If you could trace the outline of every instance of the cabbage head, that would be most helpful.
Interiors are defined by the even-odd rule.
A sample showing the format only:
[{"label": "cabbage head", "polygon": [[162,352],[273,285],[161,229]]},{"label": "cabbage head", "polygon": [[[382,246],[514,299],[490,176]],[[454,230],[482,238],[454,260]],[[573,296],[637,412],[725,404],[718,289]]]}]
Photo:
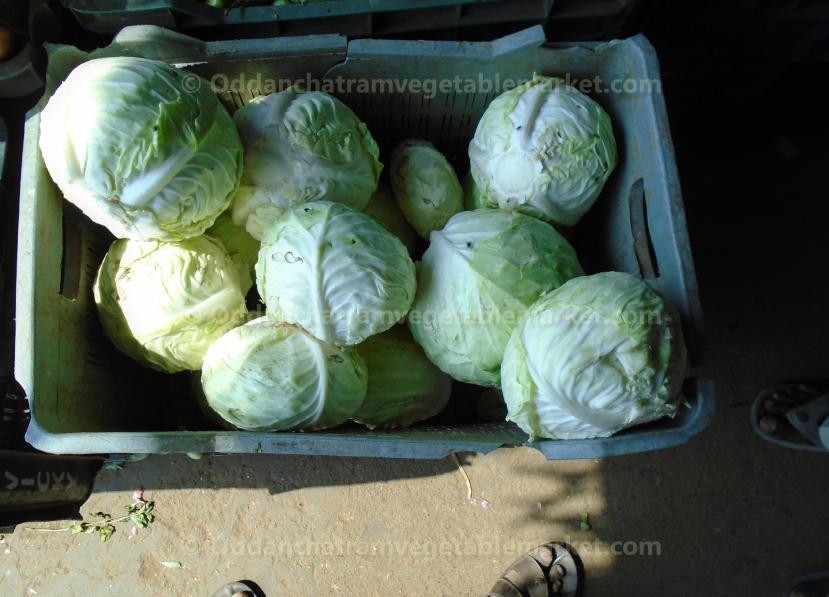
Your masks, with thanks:
[{"label": "cabbage head", "polygon": [[374,218],[405,245],[411,255],[413,255],[417,245],[417,234],[405,218],[396,204],[391,191],[387,186],[381,183],[369,202],[363,211]]},{"label": "cabbage head", "polygon": [[323,92],[300,92],[294,88],[254,99],[236,112],[233,117],[245,148],[245,165],[240,188],[234,200],[233,215],[234,222],[245,227],[254,238],[261,240],[264,230],[285,210],[309,201],[324,200],[340,202],[360,210],[364,208],[376,189],[382,166],[377,145],[366,127],[348,107],[337,99]]},{"label": "cabbage head", "polygon": [[116,240],[109,249],[99,269],[94,286],[94,297],[104,332],[121,351],[146,366],[169,373],[200,369],[208,347],[228,330],[242,322],[246,313],[245,302],[241,291],[237,269],[221,245],[208,237],[202,236],[187,240],[169,243]]},{"label": "cabbage head", "polygon": [[266,317],[261,317],[229,331],[211,346],[205,359],[202,374],[203,391],[209,406],[225,420],[237,428],[254,431],[273,431],[293,429],[323,429],[341,424],[357,412],[366,395],[367,373],[365,364],[354,350],[338,347],[319,340],[297,327],[276,322]]},{"label": "cabbage head", "polygon": [[583,273],[573,248],[553,227],[535,218],[516,212],[490,209],[460,212],[452,217],[444,228],[431,234],[431,243],[418,266],[418,282],[417,293],[408,321],[414,337],[434,364],[457,380],[489,387],[497,386],[500,381],[500,367],[504,350],[518,318],[544,293]]},{"label": "cabbage head", "polygon": [[422,238],[428,239],[432,230],[441,230],[451,216],[463,209],[463,191],[455,171],[443,155],[429,142],[418,139],[408,139],[396,146],[391,156],[390,177],[395,199],[404,216]]},{"label": "cabbage head", "polygon": [[307,203],[286,211],[265,233],[256,267],[257,287],[267,307],[267,315],[276,320],[299,325],[322,341],[345,345],[356,345],[372,335],[388,330],[406,315],[414,297],[416,280],[414,265],[406,249],[398,239],[370,216],[339,203],[321,201]]},{"label": "cabbage head", "polygon": [[221,241],[233,262],[236,266],[239,273],[240,285],[243,295],[247,295],[248,291],[252,288],[255,278],[255,264],[258,258],[260,242],[255,239],[243,228],[233,223],[230,211],[224,211],[216,220],[212,227],[205,233],[213,238]]},{"label": "cabbage head", "polygon": [[592,206],[616,164],[617,154],[610,118],[598,103],[559,79],[537,76],[533,80],[496,97],[483,114],[469,148],[471,173],[481,193],[505,209],[513,209],[562,225],[574,225]]},{"label": "cabbage head", "polygon": [[508,408],[508,419],[519,425],[531,438],[572,439],[607,437],[627,427],[675,414],[680,388],[685,375],[687,357],[679,320],[674,310],[642,280],[626,273],[608,272],[574,279],[543,297],[529,309],[514,331],[505,354],[502,367],[502,389]]},{"label": "cabbage head", "polygon": [[452,380],[429,361],[418,344],[414,342],[409,331],[405,326],[399,325],[383,333],[370,338],[355,348],[368,367],[368,387],[366,398],[353,420],[370,428],[394,428],[408,426],[436,415],[446,406],[450,396]]},{"label": "cabbage head", "polygon": [[56,90],[41,113],[39,145],[49,173],[66,198],[95,222],[104,226],[116,237],[144,241],[177,241],[201,235],[228,206],[239,182],[242,171],[243,149],[233,121],[206,84],[195,91],[186,91],[181,84],[186,73],[162,62],[132,57],[111,57],[91,60],[76,67]]}]

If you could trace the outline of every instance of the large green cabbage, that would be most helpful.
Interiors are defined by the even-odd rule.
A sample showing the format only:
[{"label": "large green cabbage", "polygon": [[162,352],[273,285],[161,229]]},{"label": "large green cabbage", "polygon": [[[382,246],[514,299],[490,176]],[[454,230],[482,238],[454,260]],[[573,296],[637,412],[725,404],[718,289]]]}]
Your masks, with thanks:
[{"label": "large green cabbage", "polygon": [[323,92],[300,92],[293,88],[285,91],[254,99],[233,115],[245,149],[245,166],[241,184],[233,205],[233,221],[245,227],[254,238],[261,239],[265,229],[285,210],[309,201],[324,200],[340,202],[361,210],[366,206],[376,188],[382,167],[377,145],[366,127],[345,104]]},{"label": "large green cabbage", "polygon": [[502,388],[509,412],[508,419],[515,422],[534,439],[540,437],[559,439],[606,437],[626,427],[675,414],[679,390],[684,378],[687,356],[677,315],[647,284],[631,275],[617,272],[608,272],[571,280],[535,303],[520,321],[509,342],[502,365]]},{"label": "large green cabbage", "polygon": [[229,331],[211,346],[204,361],[202,384],[208,405],[225,420],[240,429],[266,431],[294,429],[323,429],[345,422],[358,410],[366,395],[367,375],[365,364],[356,352],[320,341],[297,327],[276,322],[265,316]]},{"label": "large green cabbage", "polygon": [[481,209],[460,213],[452,217],[444,228],[431,234],[431,243],[418,267],[418,284],[417,293],[408,321],[414,337],[431,360],[442,370],[458,380],[485,386],[497,386],[500,380],[499,372],[504,350],[517,320],[538,297],[582,272],[574,249],[553,227],[535,218],[515,212],[491,209]]},{"label": "large green cabbage", "polygon": [[429,418],[439,413],[447,404],[451,391],[452,379],[434,366],[412,338],[406,326],[397,326],[383,333],[372,337],[356,348],[368,367],[368,388],[365,401],[352,419],[373,429],[378,427],[387,428],[404,427]]},{"label": "large green cabbage", "polygon": [[406,249],[398,239],[372,218],[340,203],[321,201],[307,203],[287,211],[265,232],[256,269],[258,289],[267,306],[267,314],[276,320],[299,325],[323,341],[354,346],[372,335],[387,330],[403,318],[410,308],[415,292],[415,267]]},{"label": "large green cabbage", "polygon": [[244,298],[241,292],[237,269],[221,245],[207,237],[201,236],[183,241],[167,243],[118,240],[112,244],[101,265],[94,286],[94,297],[105,333],[121,351],[149,367],[170,373],[199,369],[209,346],[228,330],[241,323],[246,313]]},{"label": "large green cabbage", "polygon": [[543,219],[565,225],[574,225],[591,207],[616,164],[616,145],[609,117],[599,104],[559,79],[537,76],[532,81],[499,95],[486,110],[479,123],[469,149],[471,172],[481,195],[505,209],[515,209]]},{"label": "large green cabbage", "polygon": [[111,57],[91,60],[76,67],[54,93],[41,113],[40,147],[49,173],[66,198],[80,208],[94,221],[105,226],[117,237],[138,240],[180,240],[201,235],[228,206],[241,176],[243,152],[240,140],[232,120],[206,84],[195,91],[185,90],[182,81],[186,73],[162,62],[132,57]]}]

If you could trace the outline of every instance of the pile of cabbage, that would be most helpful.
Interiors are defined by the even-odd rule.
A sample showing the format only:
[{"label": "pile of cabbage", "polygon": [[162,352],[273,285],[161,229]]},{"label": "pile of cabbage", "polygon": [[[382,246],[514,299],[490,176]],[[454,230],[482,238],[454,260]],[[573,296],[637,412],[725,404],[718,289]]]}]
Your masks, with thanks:
[{"label": "pile of cabbage", "polygon": [[102,329],[118,349],[142,365],[164,373],[196,372],[195,395],[222,424],[235,429],[265,431],[326,429],[352,421],[373,429],[404,427],[435,417],[448,405],[454,383],[474,384],[491,401],[493,388],[502,390],[508,418],[534,438],[568,439],[607,436],[629,426],[674,414],[687,360],[678,319],[673,309],[639,278],[615,271],[586,276],[574,249],[558,229],[576,224],[595,202],[617,161],[610,118],[595,101],[555,79],[539,77],[494,99],[481,118],[469,148],[470,171],[462,183],[449,160],[427,139],[403,139],[390,149],[385,182],[379,147],[364,123],[342,101],[324,93],[291,89],[254,99],[231,116],[206,85],[184,87],[185,72],[156,60],[111,56],[82,62],[59,86],[40,115],[40,145],[46,168],[66,199],[115,237],[96,274],[93,291]]}]

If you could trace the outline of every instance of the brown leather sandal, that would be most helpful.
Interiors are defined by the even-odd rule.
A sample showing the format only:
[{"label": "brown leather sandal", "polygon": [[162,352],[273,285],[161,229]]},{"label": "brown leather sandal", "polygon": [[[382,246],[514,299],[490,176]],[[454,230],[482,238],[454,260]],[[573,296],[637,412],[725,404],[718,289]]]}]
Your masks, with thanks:
[{"label": "brown leather sandal", "polygon": [[552,542],[533,549],[516,560],[495,583],[487,597],[575,597],[581,594],[583,587],[583,567],[576,553],[563,543]]},{"label": "brown leather sandal", "polygon": [[249,580],[243,580],[226,584],[215,591],[212,597],[265,597],[264,593],[257,584]]}]

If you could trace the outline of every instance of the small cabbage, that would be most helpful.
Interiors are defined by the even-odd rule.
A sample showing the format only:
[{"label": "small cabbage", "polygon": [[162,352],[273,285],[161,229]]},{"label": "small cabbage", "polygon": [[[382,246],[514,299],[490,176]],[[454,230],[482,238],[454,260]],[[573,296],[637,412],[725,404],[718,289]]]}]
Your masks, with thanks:
[{"label": "small cabbage", "polygon": [[278,323],[266,317],[261,317],[229,331],[211,346],[205,359],[202,374],[203,391],[209,406],[225,420],[240,429],[255,431],[273,431],[293,429],[324,429],[343,423],[356,413],[365,398],[367,386],[367,372],[365,364],[356,352],[320,341],[297,327]]},{"label": "small cabbage", "polygon": [[101,265],[94,286],[94,297],[104,332],[121,351],[148,367],[170,373],[199,369],[209,346],[223,334],[244,319],[246,310],[236,267],[220,244],[204,235],[183,241],[167,243],[118,240],[112,244]]},{"label": "small cabbage", "polygon": [[192,92],[183,88],[183,77],[193,76],[159,61],[128,57],[112,57],[91,60],[76,67],[54,93],[41,113],[40,147],[49,173],[66,198],[94,221],[107,227],[115,237],[145,241],[174,241],[198,236],[211,226],[218,215],[228,207],[241,176],[243,153],[241,142],[231,118],[207,84]]},{"label": "small cabbage", "polygon": [[221,241],[238,270],[242,293],[246,295],[253,285],[255,278],[255,264],[258,258],[260,242],[255,239],[243,228],[233,223],[230,211],[224,211],[216,220],[213,226],[207,230],[206,234]]},{"label": "small cabbage", "polygon": [[414,254],[417,243],[417,235],[415,231],[407,221],[397,206],[390,190],[381,183],[368,204],[363,211],[374,218],[405,245],[410,255]]},{"label": "small cabbage", "polygon": [[370,216],[339,203],[320,201],[307,203],[287,211],[265,232],[256,269],[258,290],[267,306],[267,314],[276,320],[299,325],[323,341],[347,345],[358,344],[370,336],[386,330],[403,318],[410,308],[415,292],[415,267],[404,245]]},{"label": "small cabbage", "polygon": [[520,213],[501,210],[480,209],[460,213],[452,217],[442,231],[432,232],[431,243],[418,267],[418,283],[417,294],[408,320],[415,339],[423,348],[428,357],[442,370],[458,380],[485,386],[497,386],[500,380],[499,370],[504,350],[517,320],[538,297],[582,273],[574,249],[553,227],[537,219]]},{"label": "small cabbage", "polygon": [[393,151],[390,166],[390,179],[396,202],[405,217],[421,237],[428,239],[432,230],[441,230],[451,216],[463,209],[463,191],[454,170],[443,155],[429,142],[418,139],[409,139],[399,144]]},{"label": "small cabbage", "polygon": [[404,326],[396,326],[390,330],[370,338],[356,348],[368,367],[368,387],[366,399],[352,419],[372,429],[404,427],[432,417],[441,412],[448,402],[451,390],[452,380],[433,365],[425,355],[419,345],[414,342],[408,329]]},{"label": "small cabbage", "polygon": [[678,394],[685,375],[687,357],[679,320],[673,309],[642,280],[625,273],[608,272],[572,280],[542,298],[528,310],[515,329],[506,350],[502,367],[502,388],[509,412],[508,419],[518,424],[532,438],[572,439],[606,437],[627,427],[675,414]]},{"label": "small cabbage", "polygon": [[345,104],[323,92],[300,92],[293,88],[285,91],[254,99],[236,112],[233,117],[245,148],[245,166],[240,187],[233,204],[233,221],[245,227],[254,238],[261,239],[265,229],[285,210],[309,201],[326,200],[340,202],[360,210],[364,208],[376,189],[382,166],[379,160],[379,149],[367,128]]},{"label": "small cabbage", "polygon": [[496,201],[501,208],[518,210],[543,219],[565,225],[574,225],[592,206],[616,164],[616,145],[609,116],[599,104],[559,79],[537,76],[532,81],[500,95],[487,108],[479,123],[469,149],[471,171],[480,192]]}]

